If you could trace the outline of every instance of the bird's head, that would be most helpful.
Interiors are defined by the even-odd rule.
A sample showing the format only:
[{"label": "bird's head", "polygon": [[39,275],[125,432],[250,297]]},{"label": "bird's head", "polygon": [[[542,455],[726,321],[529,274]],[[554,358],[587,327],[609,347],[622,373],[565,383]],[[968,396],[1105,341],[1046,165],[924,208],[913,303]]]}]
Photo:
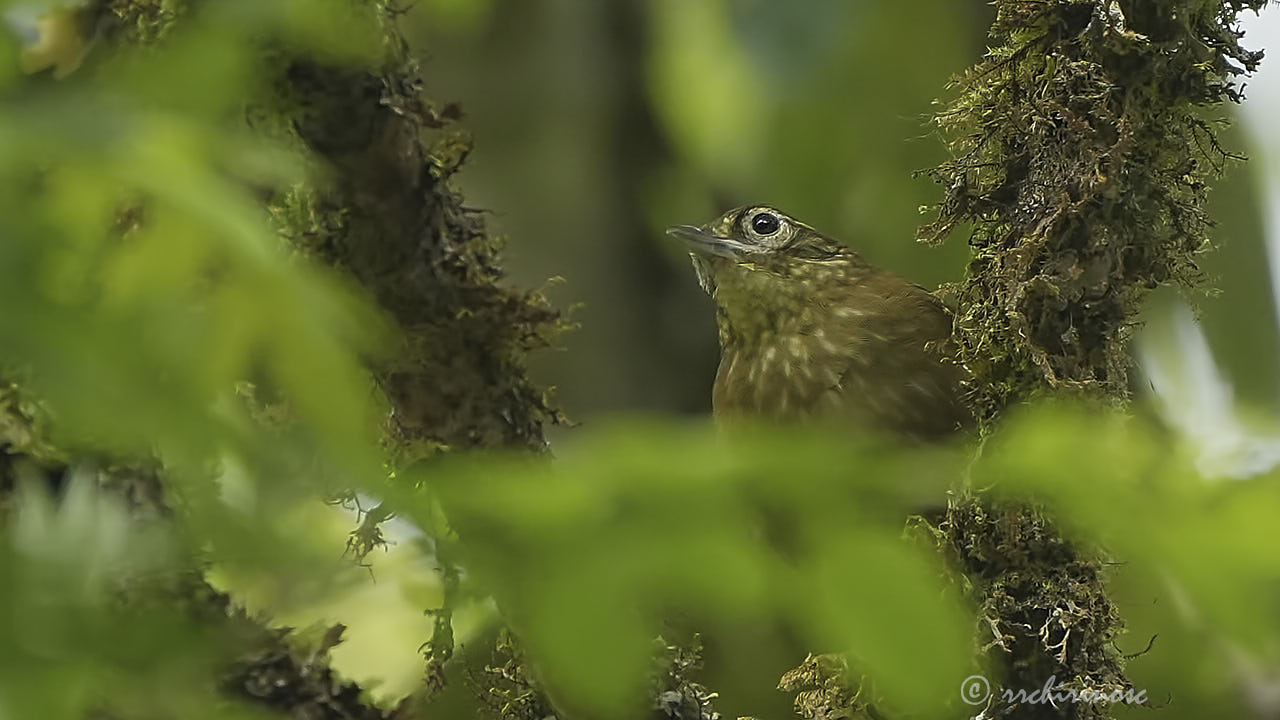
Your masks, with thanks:
[{"label": "bird's head", "polygon": [[725,309],[731,311],[737,306],[765,306],[806,301],[830,282],[843,283],[850,274],[865,274],[869,269],[864,260],[848,247],[771,206],[754,205],[736,208],[702,226],[681,225],[669,228],[666,233],[686,243],[701,285]]}]

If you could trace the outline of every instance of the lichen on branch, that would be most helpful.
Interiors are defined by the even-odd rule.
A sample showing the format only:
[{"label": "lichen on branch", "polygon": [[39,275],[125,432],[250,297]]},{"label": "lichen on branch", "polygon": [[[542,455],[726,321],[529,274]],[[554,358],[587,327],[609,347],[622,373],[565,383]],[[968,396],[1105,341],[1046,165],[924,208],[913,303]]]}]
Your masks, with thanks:
[{"label": "lichen on branch", "polygon": [[947,290],[958,308],[956,340],[959,359],[975,376],[969,400],[984,420],[1043,389],[1076,389],[1107,398],[1125,399],[1128,387],[1127,342],[1142,300],[1149,290],[1169,283],[1191,288],[1200,281],[1195,256],[1208,247],[1211,222],[1204,209],[1207,185],[1233,156],[1220,145],[1206,108],[1241,99],[1240,77],[1256,69],[1263,53],[1244,50],[1236,21],[1240,11],[1261,9],[1266,0],[998,0],[991,48],[984,60],[954,80],[955,97],[936,119],[951,146],[952,159],[927,173],[945,188],[937,219],[919,229],[920,239],[937,244],[966,224],[974,254],[966,281]]}]

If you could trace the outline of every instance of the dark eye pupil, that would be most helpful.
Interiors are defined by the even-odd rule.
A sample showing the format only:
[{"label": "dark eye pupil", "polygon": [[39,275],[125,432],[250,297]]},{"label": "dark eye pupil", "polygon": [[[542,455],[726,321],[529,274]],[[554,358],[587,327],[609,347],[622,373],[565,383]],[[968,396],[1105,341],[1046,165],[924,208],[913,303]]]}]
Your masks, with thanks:
[{"label": "dark eye pupil", "polygon": [[776,215],[765,212],[761,212],[752,218],[751,223],[753,231],[759,235],[766,236],[776,233],[780,228],[780,220]]}]

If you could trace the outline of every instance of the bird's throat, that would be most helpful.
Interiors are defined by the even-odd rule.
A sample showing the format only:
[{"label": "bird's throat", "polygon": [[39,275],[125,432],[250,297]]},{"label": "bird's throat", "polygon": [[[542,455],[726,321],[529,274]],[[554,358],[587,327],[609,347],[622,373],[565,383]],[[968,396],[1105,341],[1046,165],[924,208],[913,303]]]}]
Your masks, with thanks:
[{"label": "bird's throat", "polygon": [[[831,283],[832,269],[809,267],[789,268],[782,270],[745,264],[719,264],[713,261],[707,267],[711,287],[709,291],[716,301],[718,321],[722,345],[744,347],[766,344],[782,337],[807,333],[822,322],[826,304],[823,286]],[[857,282],[857,278],[847,277],[835,285],[847,287],[846,283]]]},{"label": "bird's throat", "polygon": [[713,401],[717,414],[746,414],[758,416],[793,417],[815,411],[818,396],[838,385],[848,350],[832,332],[833,313],[850,312],[842,306],[849,292],[859,287],[866,274],[860,267],[844,263],[821,265],[815,263],[783,269],[760,269],[747,265],[720,267],[712,266],[721,349],[721,364],[717,377]]}]

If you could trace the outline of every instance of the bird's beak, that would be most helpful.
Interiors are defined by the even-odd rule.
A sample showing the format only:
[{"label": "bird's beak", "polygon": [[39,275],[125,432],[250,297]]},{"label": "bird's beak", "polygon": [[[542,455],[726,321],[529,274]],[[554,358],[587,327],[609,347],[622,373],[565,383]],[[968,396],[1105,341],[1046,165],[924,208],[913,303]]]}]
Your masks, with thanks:
[{"label": "bird's beak", "polygon": [[733,259],[740,259],[749,249],[744,244],[731,238],[718,235],[699,227],[687,225],[680,225],[666,229],[667,234],[680,240],[689,246],[690,250],[698,254],[718,256]]}]

